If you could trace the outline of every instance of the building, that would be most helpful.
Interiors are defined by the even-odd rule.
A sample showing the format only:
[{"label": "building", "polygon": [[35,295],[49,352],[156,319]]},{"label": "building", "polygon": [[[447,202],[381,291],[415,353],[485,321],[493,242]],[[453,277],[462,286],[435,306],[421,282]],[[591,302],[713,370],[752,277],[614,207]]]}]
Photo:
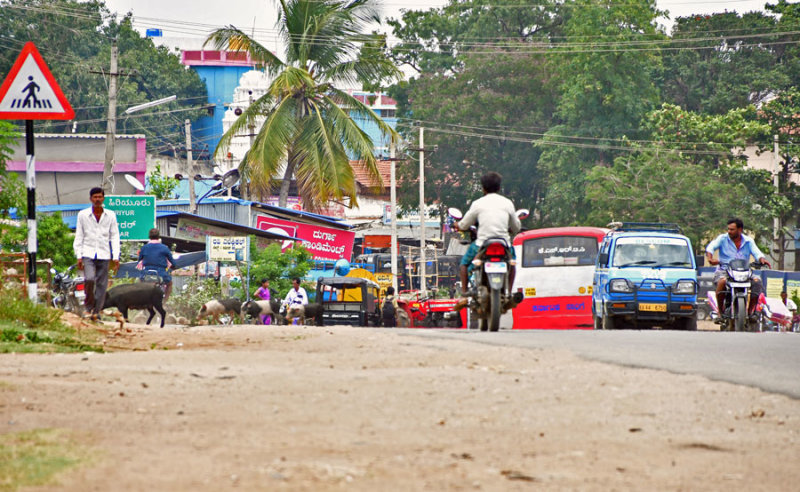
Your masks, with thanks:
[{"label": "building", "polygon": [[[34,134],[34,148],[36,175],[36,205],[56,205],[88,203],[89,191],[92,187],[101,186],[104,169],[106,134]],[[145,148],[146,142],[144,135],[116,135],[114,148],[115,162],[113,173],[115,195],[131,195],[137,193],[136,189],[125,179],[126,174],[143,184],[147,168]],[[12,146],[11,157],[7,164],[7,170],[18,174],[25,182],[26,166],[25,138],[20,138]]]}]

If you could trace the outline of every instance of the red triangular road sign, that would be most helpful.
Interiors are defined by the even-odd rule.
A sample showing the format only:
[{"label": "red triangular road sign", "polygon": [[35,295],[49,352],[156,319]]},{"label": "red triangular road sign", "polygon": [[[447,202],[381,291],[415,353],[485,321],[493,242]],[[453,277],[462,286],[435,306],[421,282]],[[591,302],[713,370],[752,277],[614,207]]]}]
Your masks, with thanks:
[{"label": "red triangular road sign", "polygon": [[0,119],[43,120],[69,120],[74,118],[74,111],[33,43],[27,42],[11,69],[0,88]]}]

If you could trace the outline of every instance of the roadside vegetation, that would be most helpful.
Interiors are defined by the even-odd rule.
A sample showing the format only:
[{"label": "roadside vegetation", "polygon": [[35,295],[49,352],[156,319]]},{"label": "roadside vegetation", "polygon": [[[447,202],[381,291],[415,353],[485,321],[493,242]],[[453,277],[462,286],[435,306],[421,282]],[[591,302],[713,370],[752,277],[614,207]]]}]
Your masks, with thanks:
[{"label": "roadside vegetation", "polygon": [[61,321],[62,310],[49,307],[44,304],[31,302],[19,284],[5,282],[0,289],[0,353],[31,353],[104,351],[99,343],[100,333],[88,327],[79,331],[67,325]]},{"label": "roadside vegetation", "polygon": [[53,429],[37,429],[27,431],[0,435],[0,491],[14,491],[26,487],[47,485],[52,483],[56,474],[66,469],[79,465],[92,457],[90,451],[77,443],[75,437],[64,431]]}]

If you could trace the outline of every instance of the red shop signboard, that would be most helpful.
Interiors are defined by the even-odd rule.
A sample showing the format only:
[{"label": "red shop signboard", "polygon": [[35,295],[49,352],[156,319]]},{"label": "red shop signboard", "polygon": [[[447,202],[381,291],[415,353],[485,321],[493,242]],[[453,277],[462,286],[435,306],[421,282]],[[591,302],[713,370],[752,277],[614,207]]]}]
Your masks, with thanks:
[{"label": "red shop signboard", "polygon": [[[350,260],[355,236],[354,232],[315,225],[298,223],[275,218],[257,215],[255,225],[257,229],[282,233],[301,239],[304,247],[310,251],[314,259],[335,260],[342,258]],[[283,246],[284,250],[291,246],[292,242],[286,241]]]}]

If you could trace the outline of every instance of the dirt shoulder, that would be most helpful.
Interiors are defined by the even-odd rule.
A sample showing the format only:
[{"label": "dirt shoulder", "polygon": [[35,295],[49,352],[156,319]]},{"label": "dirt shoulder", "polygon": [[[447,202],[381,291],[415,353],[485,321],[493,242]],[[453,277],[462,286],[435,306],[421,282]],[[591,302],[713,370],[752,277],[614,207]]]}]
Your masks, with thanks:
[{"label": "dirt shoulder", "polygon": [[114,325],[108,322],[107,354],[0,355],[0,434],[43,428],[65,429],[93,450],[91,459],[72,471],[59,475],[57,484],[30,490],[333,490],[733,490],[792,490],[800,480],[796,459],[800,454],[800,401],[722,382],[652,370],[628,368],[582,360],[567,352],[495,347],[464,340],[418,338],[406,331],[336,327],[147,327],[131,324],[132,331],[114,336]]}]

